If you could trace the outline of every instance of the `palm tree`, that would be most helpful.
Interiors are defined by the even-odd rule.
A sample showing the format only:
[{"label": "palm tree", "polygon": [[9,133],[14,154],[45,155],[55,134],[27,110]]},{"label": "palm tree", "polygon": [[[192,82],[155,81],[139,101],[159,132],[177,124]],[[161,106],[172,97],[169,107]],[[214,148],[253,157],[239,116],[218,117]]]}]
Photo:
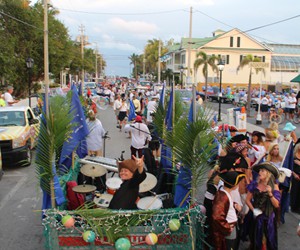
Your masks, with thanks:
[{"label": "palm tree", "polygon": [[131,62],[129,63],[134,65],[134,70],[133,68],[134,74],[134,78],[137,79],[137,65],[139,61],[140,57],[140,56],[134,53],[129,57],[127,58],[130,59]]},{"label": "palm tree", "polygon": [[[261,59],[250,54],[247,55],[247,56],[243,58],[238,67],[237,70],[238,71],[244,67],[248,65],[250,67],[249,78],[247,94],[247,116],[250,116],[250,112],[251,96],[251,92],[252,74],[252,68],[253,68],[251,64],[253,62],[261,62]],[[265,72],[264,68],[255,68],[255,70],[256,74],[261,71],[264,75],[265,73]]]},{"label": "palm tree", "polygon": [[200,66],[203,66],[202,71],[205,78],[205,96],[204,101],[206,101],[207,97],[207,93],[208,75],[208,66],[210,66],[211,67],[213,71],[218,71],[217,65],[215,63],[219,58],[214,55],[207,55],[205,52],[201,51],[199,52],[198,52],[196,56],[197,58],[194,63],[194,67],[195,71],[196,72]]}]

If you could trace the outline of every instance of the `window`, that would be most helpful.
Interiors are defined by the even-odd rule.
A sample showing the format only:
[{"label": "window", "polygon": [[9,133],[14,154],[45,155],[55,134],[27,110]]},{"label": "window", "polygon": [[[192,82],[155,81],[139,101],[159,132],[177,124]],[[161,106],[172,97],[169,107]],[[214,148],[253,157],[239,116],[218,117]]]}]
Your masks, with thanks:
[{"label": "window", "polygon": [[237,37],[237,47],[240,47],[240,43],[241,41],[240,37]]},{"label": "window", "polygon": [[230,47],[233,47],[233,37],[230,37]]},{"label": "window", "polygon": [[229,64],[229,60],[230,56],[228,55],[226,55],[226,64]]},{"label": "window", "polygon": [[243,59],[243,55],[240,55],[240,63]]},{"label": "window", "polygon": [[265,62],[265,56],[262,57],[262,62]]}]

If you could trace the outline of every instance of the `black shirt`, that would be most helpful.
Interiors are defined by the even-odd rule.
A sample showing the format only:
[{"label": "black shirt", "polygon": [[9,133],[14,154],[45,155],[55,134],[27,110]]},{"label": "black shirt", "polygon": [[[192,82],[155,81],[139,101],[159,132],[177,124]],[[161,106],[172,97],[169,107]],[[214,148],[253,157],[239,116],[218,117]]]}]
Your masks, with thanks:
[{"label": "black shirt", "polygon": [[114,209],[137,209],[136,201],[138,197],[139,189],[139,184],[145,180],[146,179],[146,175],[145,170],[140,174],[137,169],[130,180],[126,180],[124,181],[114,195],[110,203],[109,208]]}]

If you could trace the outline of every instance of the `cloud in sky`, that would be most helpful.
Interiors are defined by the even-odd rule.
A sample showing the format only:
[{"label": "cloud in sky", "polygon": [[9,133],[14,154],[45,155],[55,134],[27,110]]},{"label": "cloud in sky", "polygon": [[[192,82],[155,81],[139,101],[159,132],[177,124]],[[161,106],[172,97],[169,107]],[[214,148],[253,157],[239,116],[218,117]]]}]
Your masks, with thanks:
[{"label": "cloud in sky", "polygon": [[[281,0],[252,0],[247,2],[239,0],[87,0],[51,0],[53,6],[60,10],[60,14],[58,17],[69,29],[71,37],[75,39],[79,32],[79,27],[81,24],[85,26],[85,33],[89,38],[89,42],[93,43],[97,42],[101,48],[101,53],[107,55],[108,72],[115,71],[116,60],[110,60],[109,53],[122,55],[127,58],[134,53],[141,54],[148,40],[161,38],[164,42],[172,38],[178,43],[182,37],[187,37],[189,33],[189,14],[190,6],[193,6],[193,37],[198,38],[211,36],[213,31],[217,29],[222,29],[226,31],[236,27],[242,30],[242,31],[284,19],[298,14],[300,7],[300,1],[293,1],[293,5],[283,4]],[[300,33],[296,32],[298,29],[299,18],[279,24],[250,32],[251,36],[260,41],[265,41],[281,43],[299,43],[300,39]],[[122,63],[127,66],[120,67],[119,64],[117,69],[128,68],[129,60],[123,60]],[[128,75],[128,69],[123,73]]]}]

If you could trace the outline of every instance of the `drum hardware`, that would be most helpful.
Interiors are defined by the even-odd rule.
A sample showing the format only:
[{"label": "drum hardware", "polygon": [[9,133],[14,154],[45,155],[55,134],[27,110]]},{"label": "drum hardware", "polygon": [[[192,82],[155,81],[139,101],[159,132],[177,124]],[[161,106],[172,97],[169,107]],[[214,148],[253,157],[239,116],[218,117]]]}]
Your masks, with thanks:
[{"label": "drum hardware", "polygon": [[108,194],[100,194],[99,197],[96,196],[93,201],[94,201],[95,204],[99,207],[108,208],[111,200],[112,200],[113,196],[114,195]]}]

